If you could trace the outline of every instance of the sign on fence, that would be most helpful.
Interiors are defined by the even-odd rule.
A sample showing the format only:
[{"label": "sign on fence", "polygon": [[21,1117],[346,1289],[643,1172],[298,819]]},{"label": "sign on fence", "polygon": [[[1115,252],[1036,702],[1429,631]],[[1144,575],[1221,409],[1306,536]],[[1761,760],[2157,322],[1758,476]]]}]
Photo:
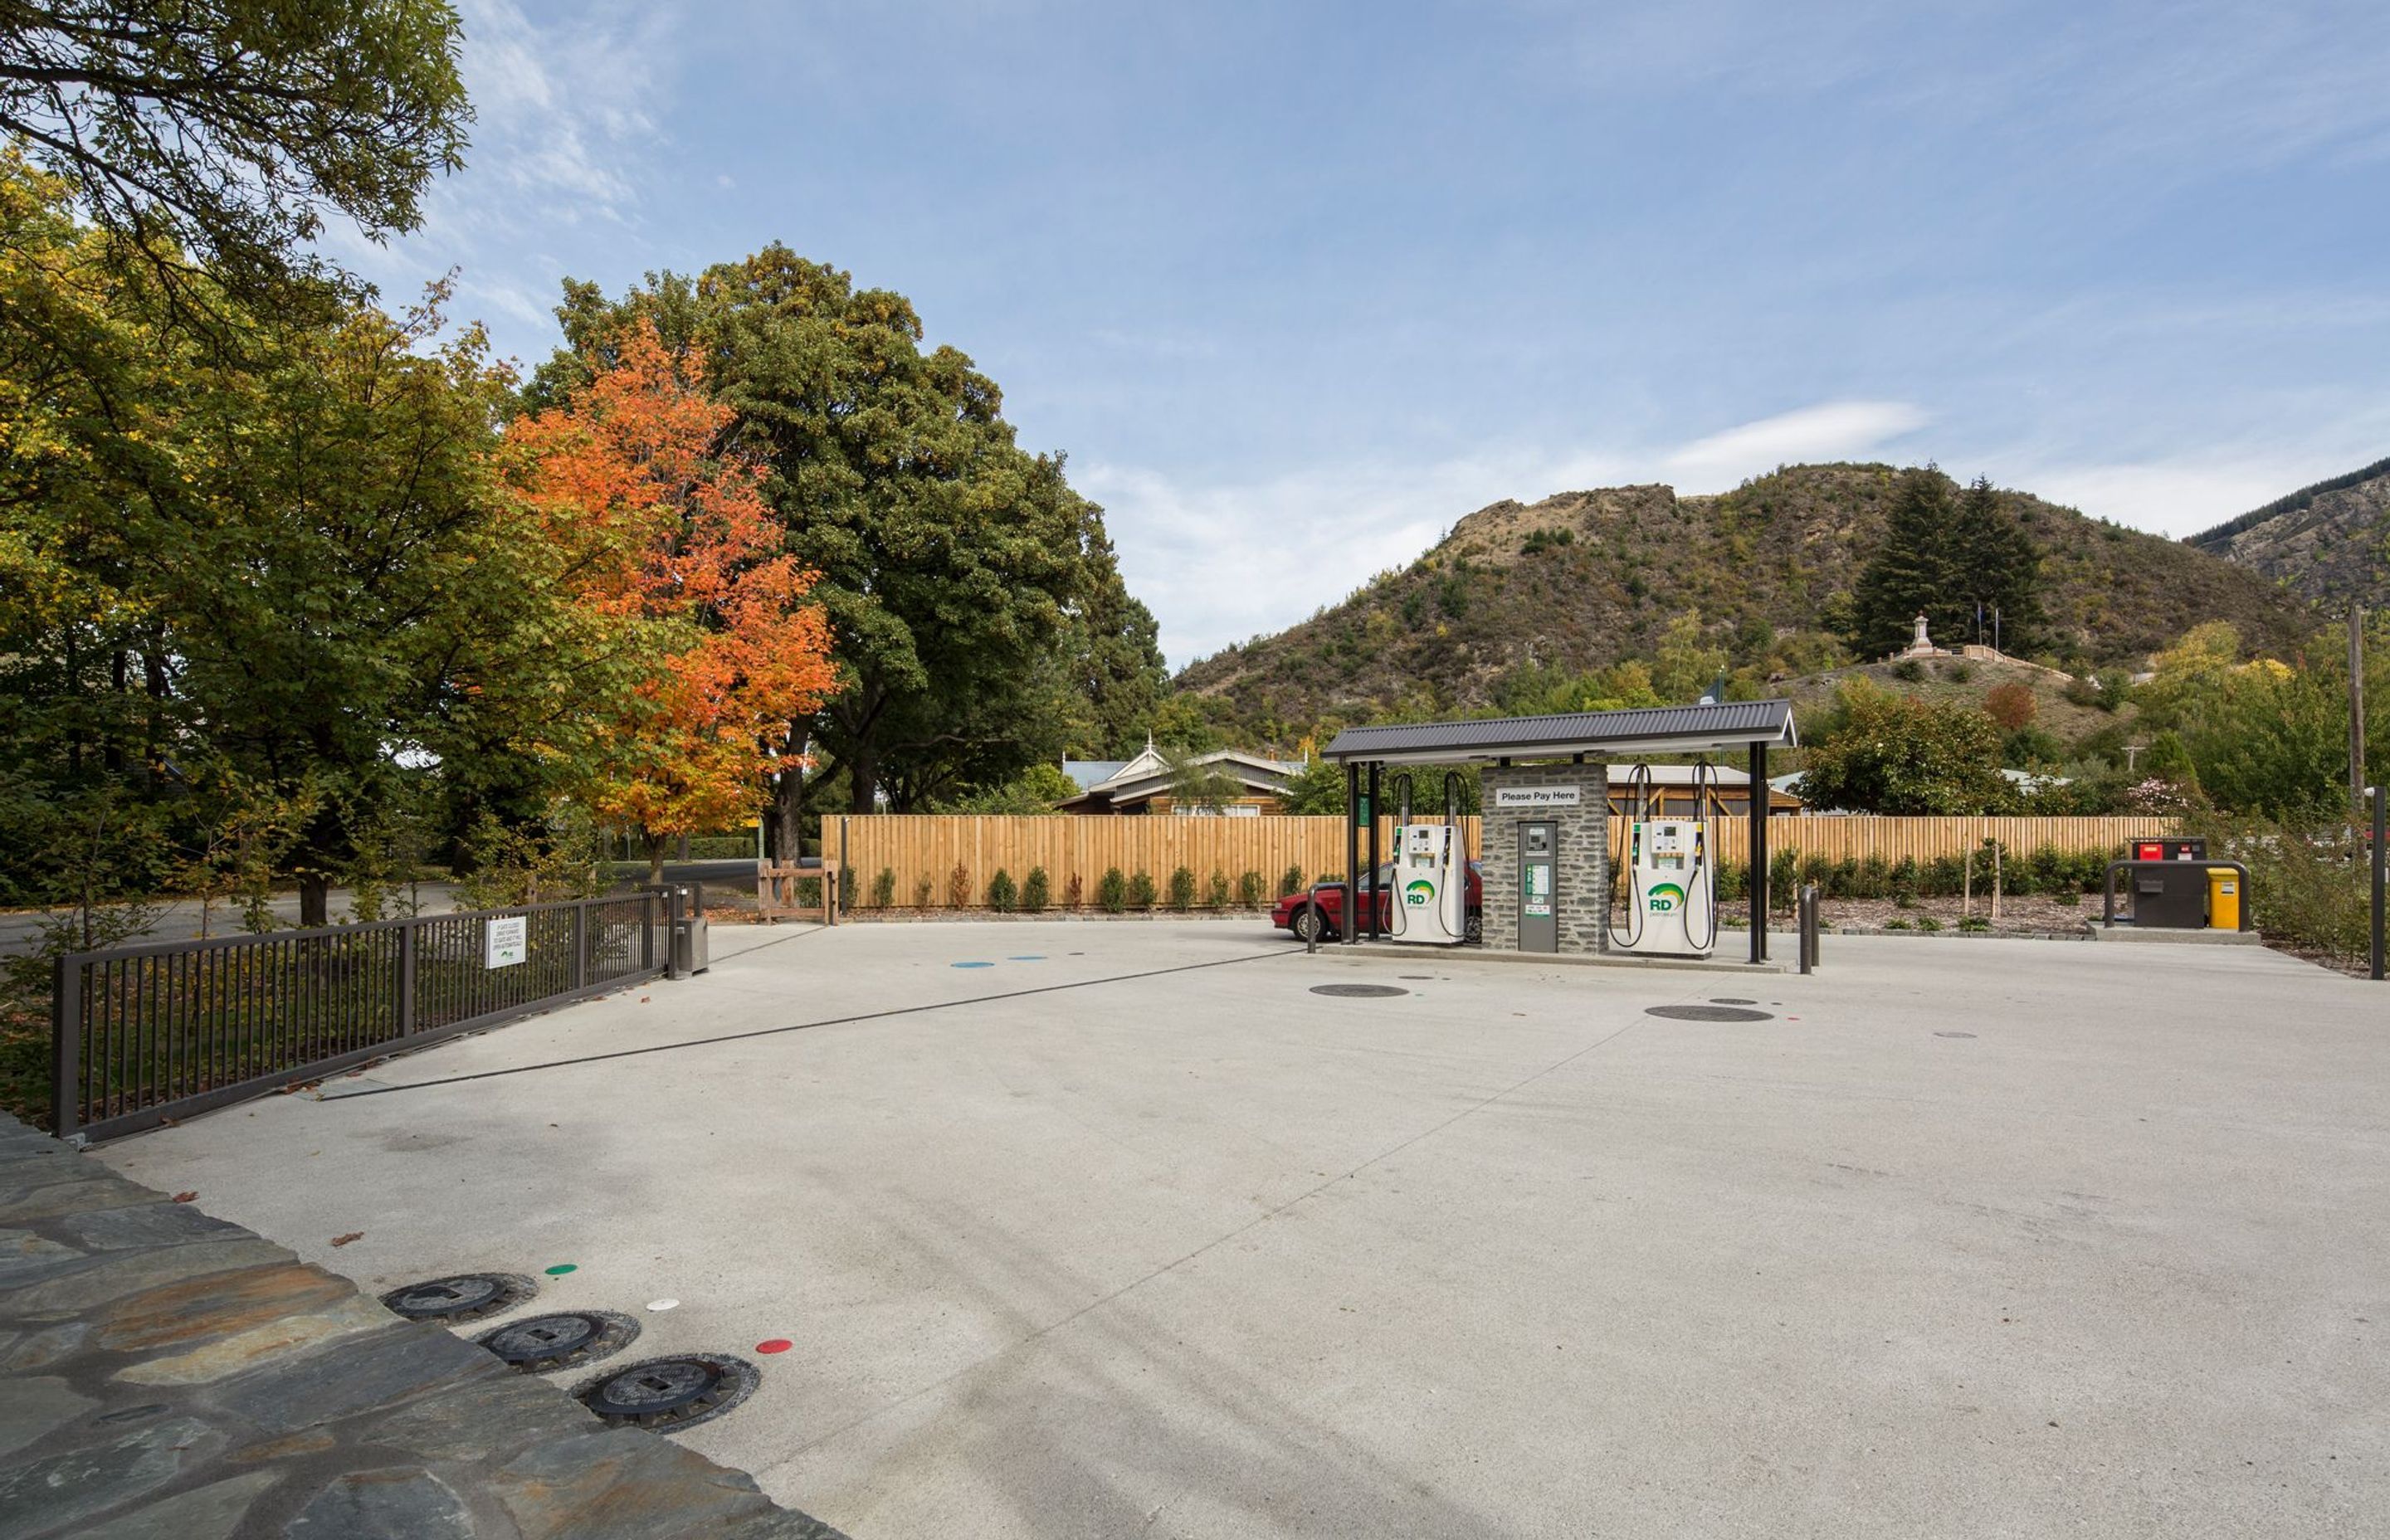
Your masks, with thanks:
[{"label": "sign on fence", "polygon": [[522,915],[489,918],[485,923],[485,968],[492,969],[520,964],[526,961],[528,951],[528,918]]}]

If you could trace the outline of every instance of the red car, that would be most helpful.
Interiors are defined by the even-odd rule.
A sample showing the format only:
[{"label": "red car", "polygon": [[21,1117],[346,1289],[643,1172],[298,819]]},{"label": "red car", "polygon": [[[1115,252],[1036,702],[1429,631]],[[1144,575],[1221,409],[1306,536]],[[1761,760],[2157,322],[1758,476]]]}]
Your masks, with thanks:
[{"label": "red car", "polygon": [[[1337,880],[1323,880],[1306,892],[1279,898],[1272,911],[1273,925],[1290,931],[1296,940],[1330,942],[1341,937],[1343,908],[1343,884]],[[1471,943],[1482,942],[1482,883],[1479,862],[1469,862],[1465,914],[1465,939]],[[1394,867],[1389,863],[1379,867],[1379,914],[1381,932],[1390,934]]]}]

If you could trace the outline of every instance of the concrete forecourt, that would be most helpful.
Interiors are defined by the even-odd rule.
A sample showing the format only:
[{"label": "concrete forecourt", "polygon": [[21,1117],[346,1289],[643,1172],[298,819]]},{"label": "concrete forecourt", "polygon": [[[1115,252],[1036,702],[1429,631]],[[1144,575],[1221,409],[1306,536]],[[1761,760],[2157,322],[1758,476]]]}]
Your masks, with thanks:
[{"label": "concrete forecourt", "polygon": [[[1816,977],[1500,963],[1424,949],[1300,949],[1244,919],[717,929],[710,974],[641,987],[258,1103],[106,1147],[104,1160],[379,1291],[454,1272],[537,1277],[542,1308],[625,1311],[644,1327],[633,1354],[739,1353],[763,1370],[747,1405],[675,1437],[862,1540],[956,1536],[2294,1535],[2382,1533],[2390,1490],[2390,992],[2259,948],[2107,947],[1969,938],[1831,938]],[[1648,1007],[1720,1004],[1764,1020],[1674,1020]],[[1330,998],[1313,986],[1360,982],[1403,994]]]}]

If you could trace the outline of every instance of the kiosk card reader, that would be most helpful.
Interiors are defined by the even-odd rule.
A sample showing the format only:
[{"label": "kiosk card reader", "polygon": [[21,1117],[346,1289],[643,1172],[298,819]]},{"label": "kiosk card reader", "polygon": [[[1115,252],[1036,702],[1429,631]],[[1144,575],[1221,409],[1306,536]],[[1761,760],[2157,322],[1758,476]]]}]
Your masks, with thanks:
[{"label": "kiosk card reader", "polygon": [[[1628,952],[1706,957],[1714,953],[1718,930],[1711,831],[1707,818],[1651,818],[1650,766],[1638,764],[1631,787],[1625,930],[1612,930],[1612,942]],[[1705,810],[1708,766],[1698,766],[1691,781],[1696,815]]]},{"label": "kiosk card reader", "polygon": [[1414,823],[1411,818],[1409,776],[1404,774],[1395,780],[1401,819],[1394,829],[1391,935],[1395,942],[1418,944],[1456,945],[1465,940],[1467,886],[1460,828],[1455,814],[1454,788],[1448,775],[1445,784],[1445,821],[1440,824]]},{"label": "kiosk card reader", "polygon": [[1556,905],[1557,824],[1548,820],[1519,824],[1519,871],[1521,886],[1517,947],[1521,952],[1558,952],[1558,925]]}]

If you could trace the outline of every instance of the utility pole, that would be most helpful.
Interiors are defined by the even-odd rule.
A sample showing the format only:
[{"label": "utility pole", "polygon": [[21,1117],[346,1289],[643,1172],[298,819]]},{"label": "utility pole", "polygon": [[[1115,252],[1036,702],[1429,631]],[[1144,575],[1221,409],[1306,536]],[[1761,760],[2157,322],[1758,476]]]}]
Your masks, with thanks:
[{"label": "utility pole", "polygon": [[2366,785],[2363,693],[2363,607],[2352,601],[2347,617],[2349,712],[2348,763],[2349,786],[2353,803],[2362,803]]}]

